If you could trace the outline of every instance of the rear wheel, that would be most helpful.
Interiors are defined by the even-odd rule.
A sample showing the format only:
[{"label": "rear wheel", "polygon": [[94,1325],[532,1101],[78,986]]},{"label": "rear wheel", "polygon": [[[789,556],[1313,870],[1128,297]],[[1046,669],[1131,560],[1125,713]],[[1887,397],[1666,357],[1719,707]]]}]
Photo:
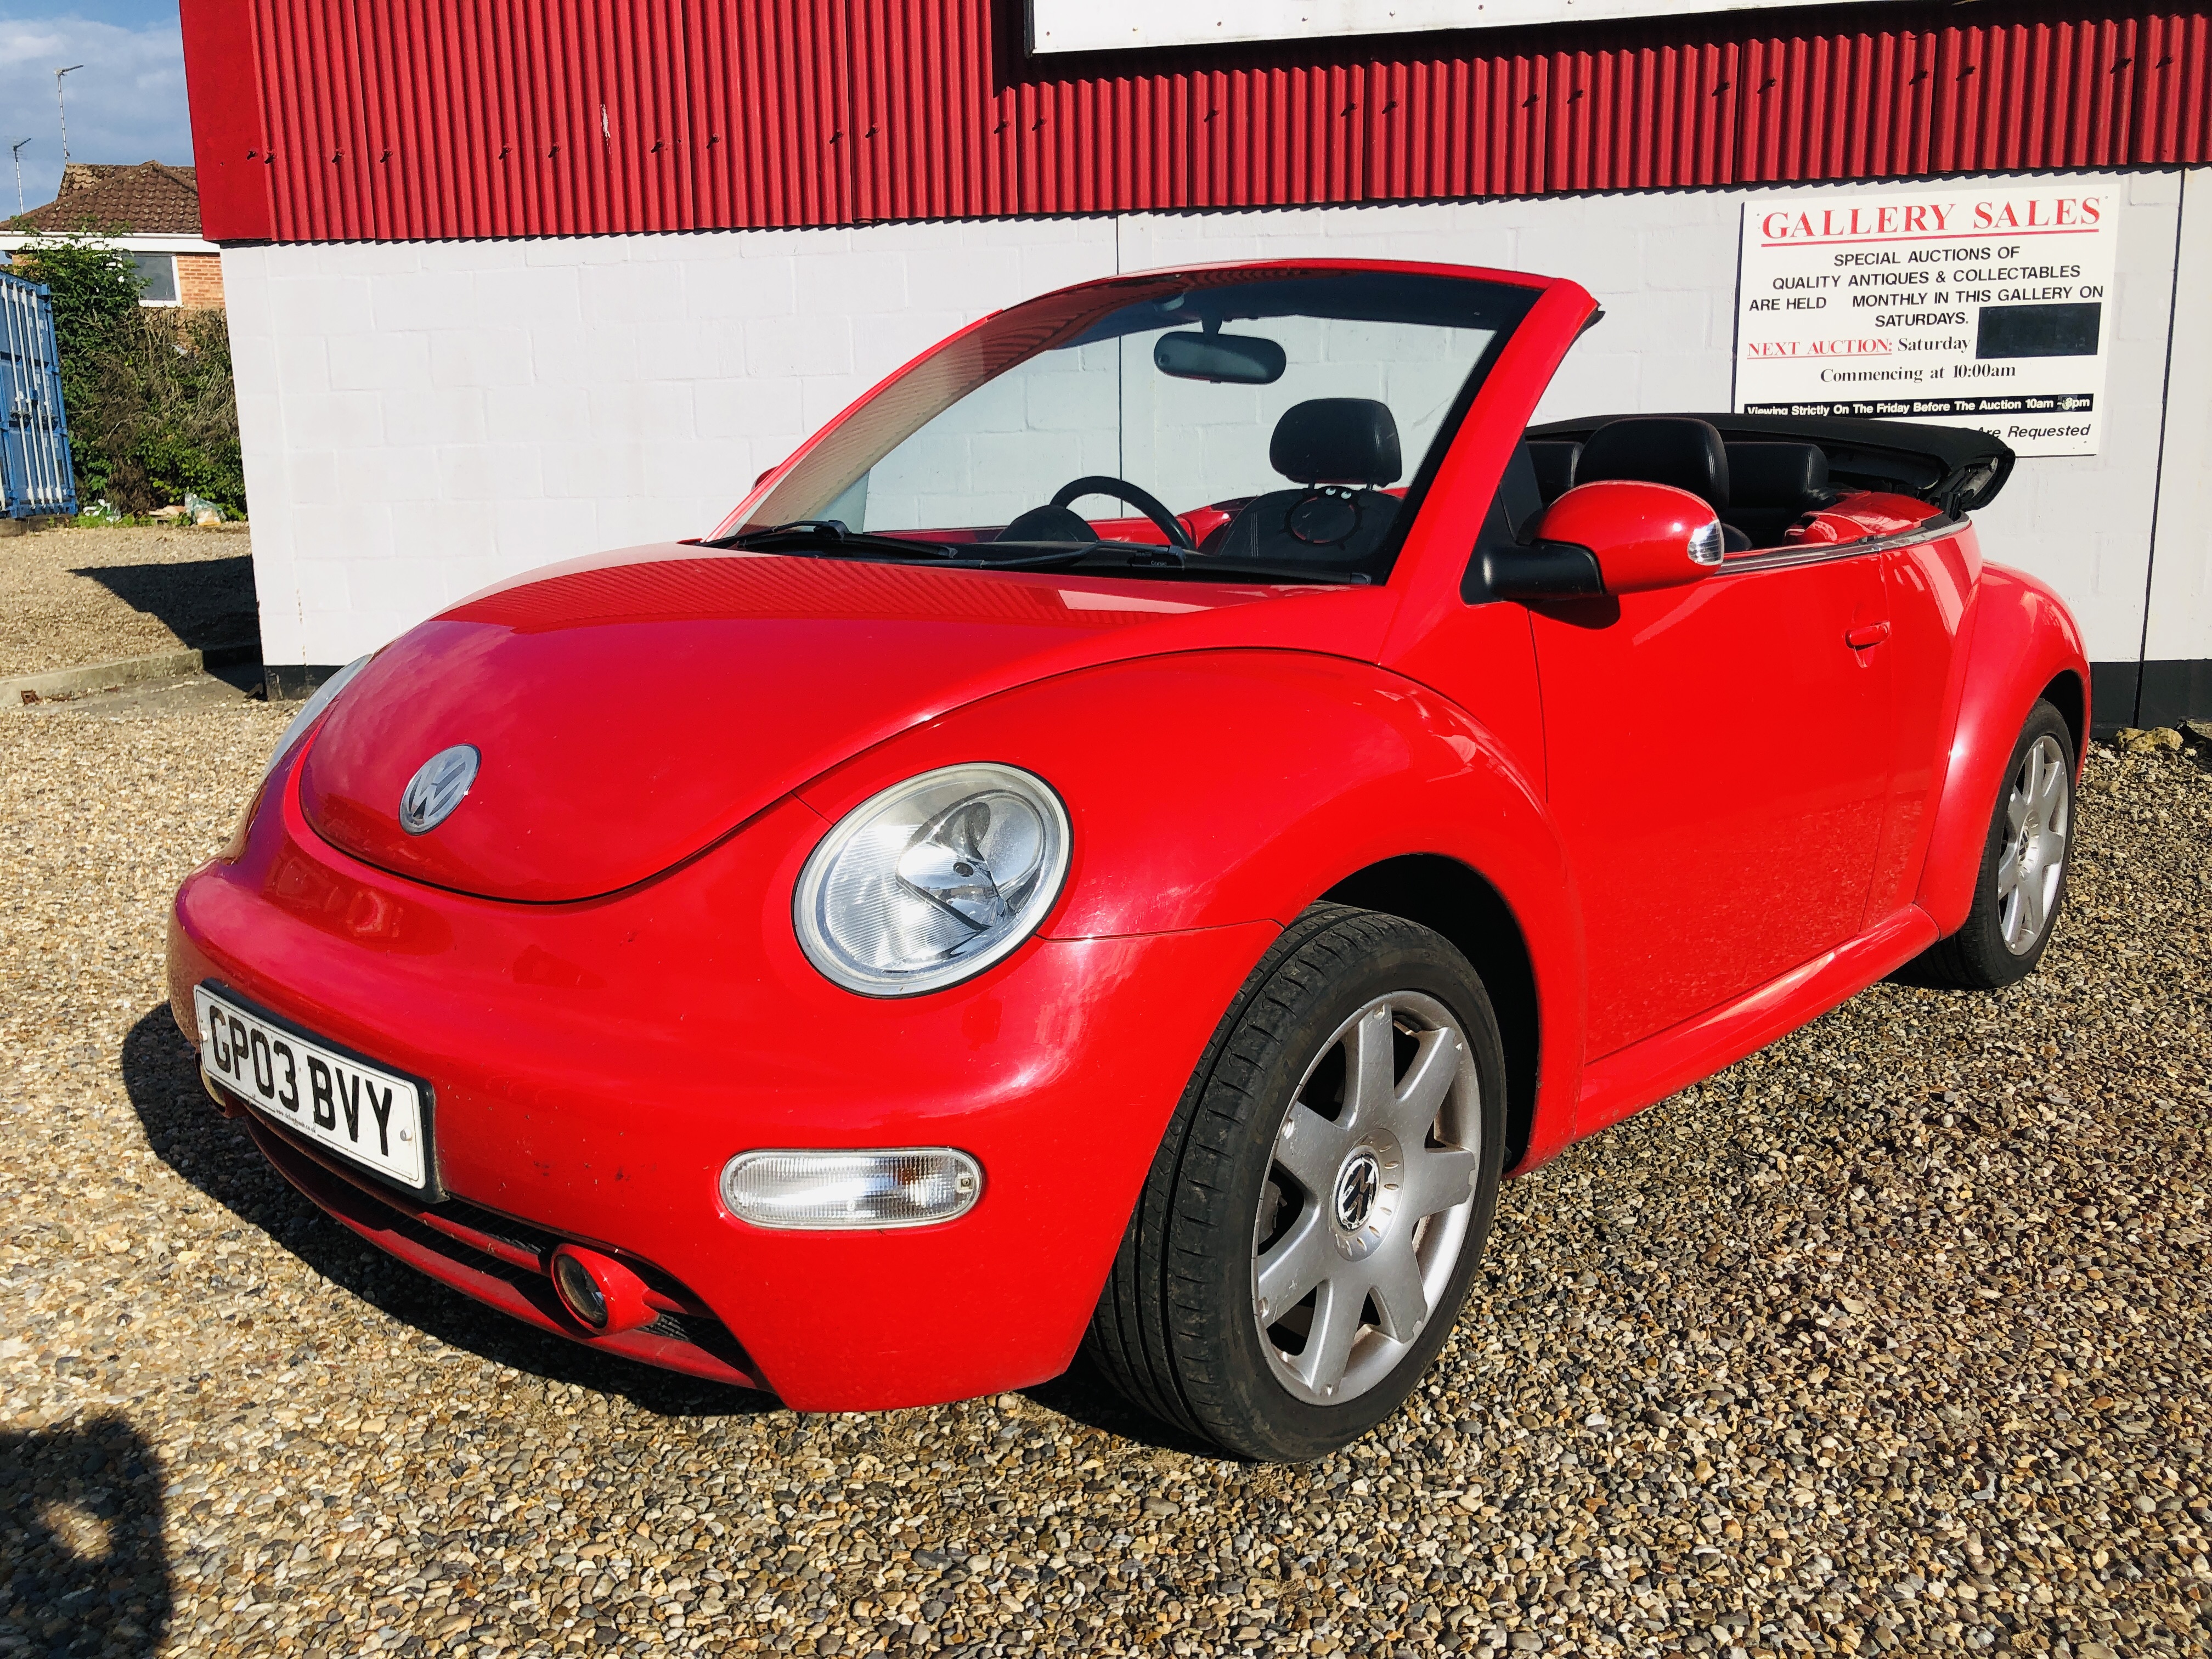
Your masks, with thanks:
[{"label": "rear wheel", "polygon": [[1994,989],[2015,982],[2033,971],[2046,947],[2063,901],[2072,825],[2075,757],[2070,732],[2055,706],[2040,700],[2032,711],[2016,744],[1996,801],[1969,916],[1960,929],[1930,949],[1917,963],[1923,980],[1957,988]]},{"label": "rear wheel", "polygon": [[1177,1109],[1140,1198],[1092,1324],[1089,1346],[1103,1370],[1142,1408],[1244,1456],[1283,1462],[1319,1457],[1359,1437],[1396,1409],[1449,1334],[1488,1231],[1501,1170],[1504,1088],[1502,1049],[1487,996],[1467,959],[1441,936],[1401,918],[1324,905],[1287,930],[1232,1006]]}]

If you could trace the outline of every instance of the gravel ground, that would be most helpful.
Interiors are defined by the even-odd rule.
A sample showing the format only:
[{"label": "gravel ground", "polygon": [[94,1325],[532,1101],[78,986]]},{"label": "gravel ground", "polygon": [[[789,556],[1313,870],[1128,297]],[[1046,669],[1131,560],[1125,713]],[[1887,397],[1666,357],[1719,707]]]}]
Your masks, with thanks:
[{"label": "gravel ground", "polygon": [[370,1253],[293,1194],[204,1101],[159,988],[163,902],[182,872],[222,839],[286,712],[248,705],[155,720],[70,712],[0,720],[0,821],[13,876],[0,900],[0,1182],[13,1194],[0,1260],[16,1334],[0,1339],[0,1653],[383,1654],[708,1653],[1596,1654],[2010,1651],[2107,1656],[2209,1652],[2206,1433],[2212,1419],[2204,1029],[2212,963],[2212,744],[2092,762],[2072,906],[2039,976],[1989,999],[1888,986],[1510,1187],[1462,1329],[1408,1414],[1349,1452],[1304,1469],[1243,1468],[1160,1437],[1084,1379],[932,1411],[813,1418],[615,1362],[508,1323]]},{"label": "gravel ground", "polygon": [[248,532],[70,526],[0,540],[0,678],[191,648],[222,649],[258,646],[258,630]]}]

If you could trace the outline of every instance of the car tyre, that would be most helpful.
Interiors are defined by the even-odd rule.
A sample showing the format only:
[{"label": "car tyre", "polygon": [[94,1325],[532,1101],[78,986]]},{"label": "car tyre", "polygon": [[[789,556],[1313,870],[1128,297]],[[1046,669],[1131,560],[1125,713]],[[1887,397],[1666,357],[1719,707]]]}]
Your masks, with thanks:
[{"label": "car tyre", "polygon": [[1319,904],[1288,928],[1249,976],[1221,1022],[1175,1113],[1130,1220],[1086,1339],[1093,1361],[1130,1401],[1162,1420],[1249,1459],[1305,1462],[1345,1446],[1395,1413],[1450,1334],[1489,1231],[1501,1172],[1506,1083],[1502,1046],[1487,993],[1467,958],[1441,935],[1401,917]]},{"label": "car tyre", "polygon": [[1930,948],[1915,965],[1920,982],[1951,988],[1992,990],[2016,982],[2035,970],[2048,944],[2063,902],[2074,820],[2075,749],[2070,731],[2055,706],[2039,700],[2029,714],[2010,757],[1993,812],[1970,915],[1960,928]]}]

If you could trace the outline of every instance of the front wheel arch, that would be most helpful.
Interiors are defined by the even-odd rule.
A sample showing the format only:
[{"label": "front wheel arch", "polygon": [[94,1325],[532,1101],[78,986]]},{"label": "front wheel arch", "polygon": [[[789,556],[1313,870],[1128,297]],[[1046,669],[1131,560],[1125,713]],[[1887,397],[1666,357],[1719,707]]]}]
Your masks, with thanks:
[{"label": "front wheel arch", "polygon": [[1321,896],[1320,902],[1391,915],[1429,928],[1445,938],[1469,960],[1487,990],[1504,1051],[1507,1088],[1504,1165],[1510,1172],[1528,1151],[1536,1112],[1542,1022],[1535,975],[1526,937],[1518,919],[1498,890],[1479,871],[1446,854],[1413,854],[1382,860],[1349,876]]},{"label": "front wheel arch", "polygon": [[[1302,1462],[1339,1449],[1395,1413],[1449,1338],[1489,1231],[1501,1172],[1504,1063],[1484,987],[1448,939],[1397,917],[1320,902],[1298,917],[1267,950],[1223,1016],[1164,1133],[1093,1315],[1084,1346],[1103,1376],[1139,1409],[1242,1457]],[[1292,1089],[1310,1052],[1300,1034],[1327,1030],[1343,1006],[1357,1006],[1381,984],[1441,997],[1480,1078],[1468,1224],[1444,1285],[1405,1336],[1388,1373],[1334,1404],[1295,1397],[1270,1376],[1254,1316],[1255,1200],[1279,1141],[1273,1126],[1302,1089]]]}]

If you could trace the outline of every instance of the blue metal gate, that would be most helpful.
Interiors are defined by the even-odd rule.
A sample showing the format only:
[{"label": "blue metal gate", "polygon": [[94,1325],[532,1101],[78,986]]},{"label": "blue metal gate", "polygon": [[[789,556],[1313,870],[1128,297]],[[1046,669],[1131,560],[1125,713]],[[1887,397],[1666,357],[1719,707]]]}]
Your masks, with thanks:
[{"label": "blue metal gate", "polygon": [[58,345],[48,289],[0,274],[0,511],[15,519],[49,514],[76,514],[77,507],[59,374]]}]

